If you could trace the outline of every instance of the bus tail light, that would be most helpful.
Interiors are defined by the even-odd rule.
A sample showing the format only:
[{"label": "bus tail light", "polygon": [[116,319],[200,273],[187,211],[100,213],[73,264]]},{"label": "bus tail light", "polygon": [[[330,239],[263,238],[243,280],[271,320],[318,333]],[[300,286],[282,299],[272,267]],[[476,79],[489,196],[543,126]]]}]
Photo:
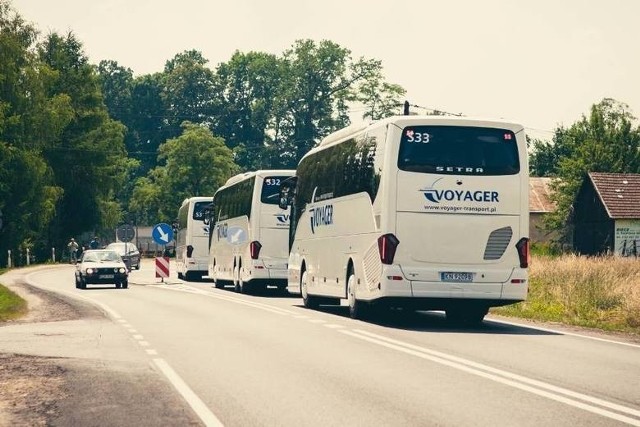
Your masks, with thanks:
[{"label": "bus tail light", "polygon": [[520,268],[528,268],[530,261],[530,243],[529,239],[525,237],[520,239],[516,245],[519,257],[520,263]]},{"label": "bus tail light", "polygon": [[186,257],[191,258],[193,253],[194,247],[192,245],[188,245],[186,248]]},{"label": "bus tail light", "polygon": [[253,260],[258,259],[260,251],[262,247],[262,245],[257,241],[252,241],[250,244],[250,255]]},{"label": "bus tail light", "polygon": [[393,234],[389,233],[384,235],[383,235],[378,238],[378,245],[380,256],[381,262],[388,265],[392,264],[395,256],[396,249],[399,243],[399,240]]}]

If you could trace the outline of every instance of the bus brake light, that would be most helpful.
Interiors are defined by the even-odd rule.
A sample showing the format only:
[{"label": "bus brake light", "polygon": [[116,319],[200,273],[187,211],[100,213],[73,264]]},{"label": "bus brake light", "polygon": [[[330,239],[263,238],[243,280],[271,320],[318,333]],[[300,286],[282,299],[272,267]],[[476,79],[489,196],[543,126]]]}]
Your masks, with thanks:
[{"label": "bus brake light", "polygon": [[259,255],[262,245],[257,241],[252,241],[250,244],[250,255],[253,260],[258,259]]},{"label": "bus brake light", "polygon": [[518,252],[520,263],[520,268],[528,268],[530,261],[530,243],[528,238],[524,237],[517,242],[516,247]]},{"label": "bus brake light", "polygon": [[395,256],[396,249],[399,243],[397,237],[390,233],[383,235],[378,238],[378,245],[380,256],[381,262],[388,265],[392,264]]}]

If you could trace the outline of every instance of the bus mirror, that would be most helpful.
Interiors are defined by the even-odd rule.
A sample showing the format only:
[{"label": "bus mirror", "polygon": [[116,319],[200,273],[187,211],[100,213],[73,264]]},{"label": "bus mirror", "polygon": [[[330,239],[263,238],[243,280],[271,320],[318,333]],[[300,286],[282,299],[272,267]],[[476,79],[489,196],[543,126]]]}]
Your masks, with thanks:
[{"label": "bus mirror", "polygon": [[208,205],[203,209],[203,220],[204,224],[209,225],[209,224],[213,223],[213,218],[215,210],[215,205],[212,203]]},{"label": "bus mirror", "polygon": [[279,200],[279,207],[282,209],[287,209],[290,204],[290,188],[288,187],[281,187],[280,191]]},{"label": "bus mirror", "polygon": [[297,181],[297,177],[290,177],[281,182],[280,187],[279,198],[279,202],[278,204],[281,209],[287,209],[291,205],[292,205]]}]

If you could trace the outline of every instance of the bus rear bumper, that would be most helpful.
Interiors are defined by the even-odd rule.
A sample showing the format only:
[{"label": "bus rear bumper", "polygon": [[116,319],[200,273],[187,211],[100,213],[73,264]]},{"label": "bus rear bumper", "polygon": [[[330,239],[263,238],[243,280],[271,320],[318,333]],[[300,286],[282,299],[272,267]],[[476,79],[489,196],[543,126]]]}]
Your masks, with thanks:
[{"label": "bus rear bumper", "polygon": [[[429,307],[434,304],[438,305],[437,301],[483,300],[487,302],[487,306],[501,306],[525,300],[528,292],[528,280],[522,279],[500,283],[460,283],[413,281],[407,280],[399,276],[387,275],[381,281],[379,287],[366,295],[359,295],[359,298],[373,302],[386,299],[408,302],[413,300],[412,305]],[[432,309],[440,309],[444,307],[437,307]]]}]

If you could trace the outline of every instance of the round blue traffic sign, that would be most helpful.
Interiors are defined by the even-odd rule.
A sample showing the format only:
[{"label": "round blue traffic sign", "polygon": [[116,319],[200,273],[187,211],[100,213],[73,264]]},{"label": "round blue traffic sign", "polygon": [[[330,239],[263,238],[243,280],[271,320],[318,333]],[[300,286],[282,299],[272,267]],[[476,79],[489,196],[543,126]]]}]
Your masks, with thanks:
[{"label": "round blue traffic sign", "polygon": [[173,231],[172,227],[168,224],[164,223],[159,223],[154,226],[152,232],[152,237],[154,241],[158,244],[162,245],[166,245],[173,240]]}]

